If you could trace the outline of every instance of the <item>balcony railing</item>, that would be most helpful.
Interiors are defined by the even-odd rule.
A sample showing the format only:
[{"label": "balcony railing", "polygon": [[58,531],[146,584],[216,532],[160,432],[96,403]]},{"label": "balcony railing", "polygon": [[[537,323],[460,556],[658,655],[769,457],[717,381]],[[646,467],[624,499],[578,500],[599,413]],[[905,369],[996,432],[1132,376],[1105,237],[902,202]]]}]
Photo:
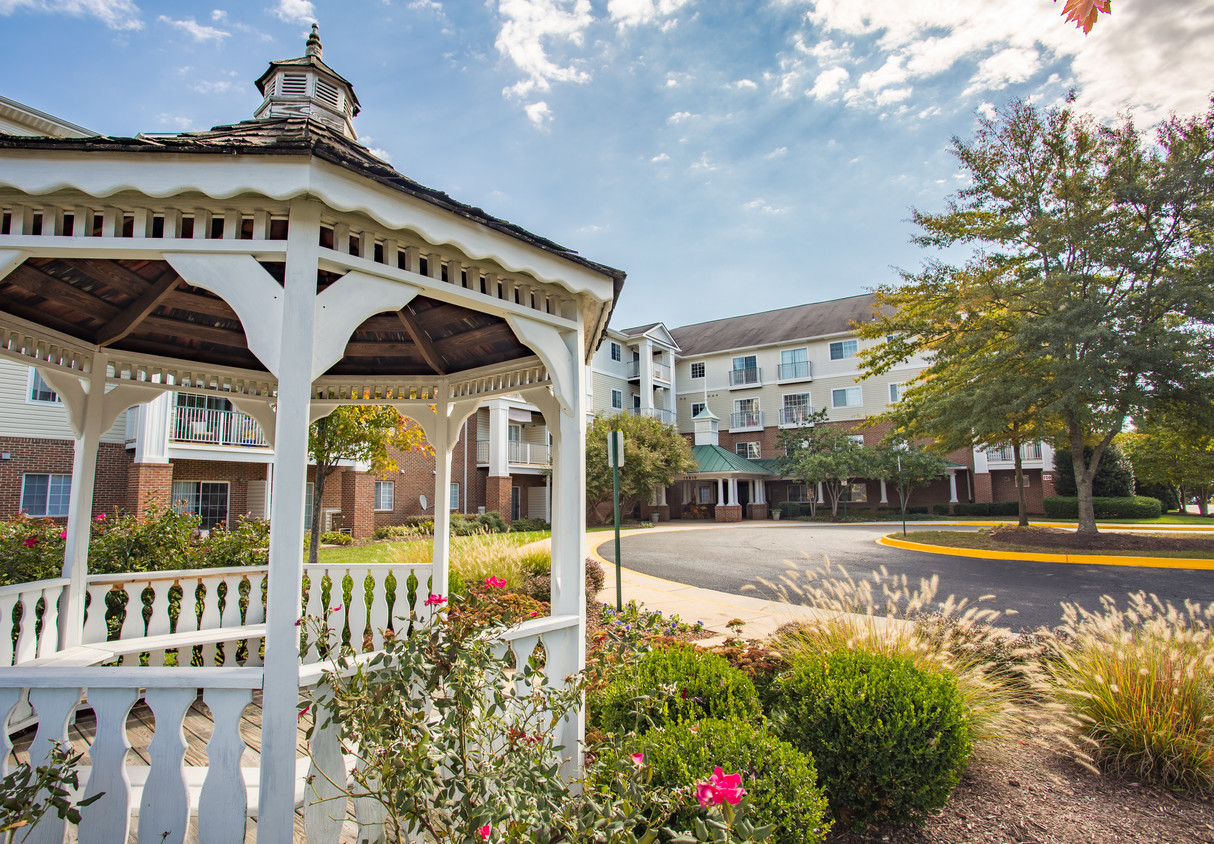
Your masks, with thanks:
[{"label": "balcony railing", "polygon": [[170,429],[170,439],[175,442],[191,443],[224,446],[255,447],[268,447],[268,442],[259,426],[253,418],[239,411],[183,407],[175,407]]},{"label": "balcony railing", "polygon": [[[549,446],[540,444],[514,441],[508,441],[507,446],[507,459],[509,465],[540,466],[551,466],[551,450]],[[477,441],[477,462],[482,465],[490,463],[490,441],[486,440]]]},{"label": "balcony railing", "polygon": [[[1021,456],[1023,460],[1029,461],[1042,459],[1042,447],[1040,442],[1030,443],[1021,446]],[[990,453],[989,459],[995,461],[1011,462],[1014,461],[1014,449],[1010,446],[1004,446]]]},{"label": "balcony railing", "polygon": [[730,414],[730,431],[760,429],[764,426],[764,413],[761,411],[745,411]]},{"label": "balcony railing", "polygon": [[674,412],[663,408],[651,408],[647,409],[641,408],[632,408],[629,412],[633,415],[654,418],[666,424],[675,424],[676,416]]},{"label": "balcony railing", "polygon": [[[659,363],[655,361],[651,365],[651,375],[654,380],[663,381],[667,383],[671,383],[671,368],[664,364]],[[627,374],[628,380],[636,380],[640,378],[641,374],[641,360],[635,360],[628,363]]]},{"label": "balcony railing", "polygon": [[812,380],[812,365],[809,360],[778,364],[777,379],[781,382]]},{"label": "balcony railing", "polygon": [[778,423],[780,427],[793,427],[807,423],[812,417],[814,412],[812,407],[786,407],[778,410]]},{"label": "balcony railing", "polygon": [[761,368],[755,368],[729,370],[729,387],[734,388],[756,386],[761,385]]}]

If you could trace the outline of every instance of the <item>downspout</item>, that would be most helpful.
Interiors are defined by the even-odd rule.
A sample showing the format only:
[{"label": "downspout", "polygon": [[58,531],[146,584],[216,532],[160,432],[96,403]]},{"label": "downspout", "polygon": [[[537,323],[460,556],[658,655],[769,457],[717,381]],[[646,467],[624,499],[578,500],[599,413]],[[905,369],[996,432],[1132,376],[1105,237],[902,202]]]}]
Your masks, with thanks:
[{"label": "downspout", "polygon": [[469,513],[469,509],[467,505],[468,489],[468,424],[469,420],[466,417],[463,429],[464,455],[463,462],[464,466],[463,477],[463,488],[462,492],[463,504],[463,511],[465,514]]}]

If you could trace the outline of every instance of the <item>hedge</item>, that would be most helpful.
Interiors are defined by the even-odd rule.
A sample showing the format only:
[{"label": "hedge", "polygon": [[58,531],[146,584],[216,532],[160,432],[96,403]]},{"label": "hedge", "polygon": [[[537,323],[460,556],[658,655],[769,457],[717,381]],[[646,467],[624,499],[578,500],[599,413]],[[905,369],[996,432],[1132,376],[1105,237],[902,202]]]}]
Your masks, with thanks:
[{"label": "hedge", "polygon": [[[1096,518],[1111,519],[1156,519],[1161,517],[1162,511],[1160,500],[1150,497],[1136,496],[1111,498],[1107,497],[1094,497],[1093,501]],[[1046,497],[1043,502],[1046,516],[1053,518],[1078,518],[1078,497]]]}]

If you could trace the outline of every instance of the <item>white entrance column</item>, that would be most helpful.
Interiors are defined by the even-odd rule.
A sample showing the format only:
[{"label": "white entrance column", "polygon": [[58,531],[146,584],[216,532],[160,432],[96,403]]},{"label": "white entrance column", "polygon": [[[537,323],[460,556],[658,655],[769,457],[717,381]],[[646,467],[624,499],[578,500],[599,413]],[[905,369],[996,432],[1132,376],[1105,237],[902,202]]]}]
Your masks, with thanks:
[{"label": "white entrance column", "polygon": [[888,504],[887,483],[885,479],[879,479],[880,489],[880,504]]},{"label": "white entrance column", "polygon": [[502,399],[495,399],[488,402],[489,414],[489,460],[488,476],[493,477],[504,477],[509,475],[508,434],[509,405]]},{"label": "white entrance column", "polygon": [[320,206],[298,201],[291,206],[282,304],[276,423],[266,624],[258,840],[264,844],[291,844],[293,832],[299,674],[299,629],[294,625],[300,613],[303,566],[304,514],[316,307]]},{"label": "white entrance column", "polygon": [[956,479],[956,474],[955,470],[949,469],[947,472],[949,480],[950,492],[950,503],[958,503],[958,497]]},{"label": "white entrance column", "polygon": [[824,489],[823,482],[817,482],[817,503],[821,504],[825,503]]},{"label": "white entrance column", "polygon": [[728,503],[726,499],[726,493],[725,478],[718,478],[717,481],[718,490],[717,503],[722,505]]}]

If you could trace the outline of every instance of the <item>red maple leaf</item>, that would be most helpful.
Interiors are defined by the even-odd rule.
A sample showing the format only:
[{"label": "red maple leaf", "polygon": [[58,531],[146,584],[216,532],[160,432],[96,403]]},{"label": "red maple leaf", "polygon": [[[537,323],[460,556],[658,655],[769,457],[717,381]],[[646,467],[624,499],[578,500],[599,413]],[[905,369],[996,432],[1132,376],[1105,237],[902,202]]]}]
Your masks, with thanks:
[{"label": "red maple leaf", "polygon": [[1111,0],[1066,0],[1063,13],[1068,22],[1072,21],[1076,23],[1076,26],[1082,28],[1085,34],[1089,33],[1096,22],[1099,14],[1111,14]]}]

